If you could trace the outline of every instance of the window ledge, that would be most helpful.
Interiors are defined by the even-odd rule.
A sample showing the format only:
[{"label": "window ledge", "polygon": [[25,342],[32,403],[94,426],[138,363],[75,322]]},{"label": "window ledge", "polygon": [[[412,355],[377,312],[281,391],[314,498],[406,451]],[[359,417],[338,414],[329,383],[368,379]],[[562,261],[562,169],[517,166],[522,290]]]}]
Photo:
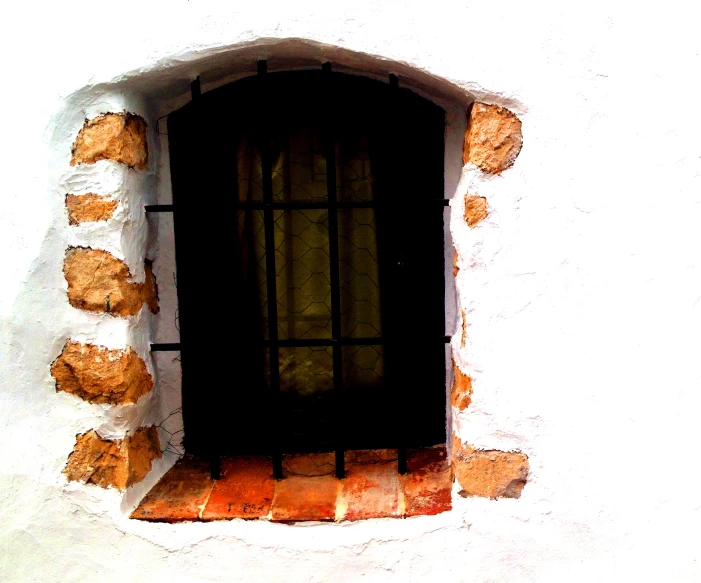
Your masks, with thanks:
[{"label": "window ledge", "polygon": [[306,454],[286,456],[283,463],[286,479],[276,480],[272,476],[270,459],[263,456],[239,456],[223,458],[221,480],[211,480],[208,462],[186,455],[170,469],[146,496],[132,514],[130,518],[159,522],[213,521],[238,518],[288,522],[315,521],[348,521],[386,517],[398,518],[421,515],[434,515],[451,509],[452,475],[444,445],[408,452],[408,473],[402,476],[397,473],[396,452],[392,450],[361,450],[346,452],[347,475],[341,481],[334,476],[334,454]]}]

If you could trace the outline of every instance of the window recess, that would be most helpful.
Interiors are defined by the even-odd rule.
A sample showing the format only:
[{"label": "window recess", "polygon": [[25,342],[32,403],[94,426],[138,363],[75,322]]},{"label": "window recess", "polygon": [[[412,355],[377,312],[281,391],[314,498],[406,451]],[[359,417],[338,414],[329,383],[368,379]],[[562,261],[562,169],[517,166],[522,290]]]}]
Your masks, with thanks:
[{"label": "window recess", "polygon": [[445,439],[444,213],[443,185],[444,113],[438,106],[401,87],[393,75],[388,83],[334,72],[328,63],[319,71],[268,73],[262,60],[256,75],[203,94],[193,83],[193,100],[167,119],[174,205],[149,207],[149,212],[173,212],[181,341],[178,345],[152,345],[153,350],[181,349],[185,446],[187,453],[211,458],[213,478],[218,476],[220,458],[225,455],[269,454],[275,477],[283,478],[282,454],[336,451],[336,477],[343,478],[345,450],[396,448],[400,473],[406,472],[406,448],[442,444]]}]

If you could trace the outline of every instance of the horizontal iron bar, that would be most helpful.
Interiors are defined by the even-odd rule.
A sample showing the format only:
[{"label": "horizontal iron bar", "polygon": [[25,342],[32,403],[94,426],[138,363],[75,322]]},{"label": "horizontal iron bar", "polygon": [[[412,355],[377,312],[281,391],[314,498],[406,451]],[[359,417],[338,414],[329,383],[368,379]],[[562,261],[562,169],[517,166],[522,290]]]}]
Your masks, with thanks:
[{"label": "horizontal iron bar", "polygon": [[165,205],[145,205],[145,210],[147,213],[170,212],[174,211],[174,204],[167,204]]},{"label": "horizontal iron bar", "polygon": [[[318,202],[310,201],[304,202],[290,201],[281,201],[279,202],[273,202],[269,205],[274,210],[295,210],[318,209],[326,209],[330,206],[328,202]],[[336,208],[342,209],[347,208],[375,208],[383,206],[391,206],[392,203],[385,204],[376,202],[340,201],[335,203]],[[265,202],[244,202],[234,201],[233,207],[255,210],[263,210],[268,207]],[[447,199],[430,199],[422,201],[414,201],[408,199],[403,202],[431,206],[449,206],[451,200]]]},{"label": "horizontal iron bar", "polygon": [[154,343],[150,345],[150,349],[152,352],[169,351],[181,351],[181,343]]},{"label": "horizontal iron bar", "polygon": [[[285,339],[279,340],[275,343],[279,347],[302,347],[331,346],[337,343],[344,346],[360,346],[383,345],[387,342],[387,338],[377,337],[364,337],[360,338],[342,338],[335,340],[330,338],[326,339]],[[424,342],[428,340],[426,337],[403,337],[402,342],[413,341]],[[437,337],[436,342],[440,337],[440,342],[445,343],[450,343],[451,336]],[[262,345],[269,346],[272,344],[269,340],[264,340]]]}]

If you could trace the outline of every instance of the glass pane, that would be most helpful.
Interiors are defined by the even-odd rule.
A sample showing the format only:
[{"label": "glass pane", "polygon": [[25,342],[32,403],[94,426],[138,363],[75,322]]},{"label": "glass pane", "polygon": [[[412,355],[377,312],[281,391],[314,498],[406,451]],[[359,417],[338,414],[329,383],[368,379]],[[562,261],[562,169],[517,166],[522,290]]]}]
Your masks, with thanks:
[{"label": "glass pane", "polygon": [[277,202],[323,202],[327,200],[327,186],[326,163],[321,144],[320,131],[309,123],[301,124],[292,123],[273,141],[272,164],[273,200]]},{"label": "glass pane", "polygon": [[367,141],[367,137],[359,135],[345,135],[337,149],[337,165],[338,201],[369,202],[374,200],[373,193],[373,181],[372,168]]},{"label": "glass pane", "polygon": [[342,333],[343,337],[377,337],[381,334],[379,277],[375,212],[372,208],[340,209],[338,214],[339,236],[339,263]]},{"label": "glass pane", "polygon": [[344,346],[342,350],[343,358],[343,384],[345,389],[362,390],[376,390],[381,388],[384,375],[384,347],[380,345],[370,346]]},{"label": "glass pane", "polygon": [[250,322],[253,329],[261,334],[266,340],[268,336],[267,316],[266,269],[264,219],[263,210],[238,210],[237,215],[237,247],[239,254],[233,262],[233,269],[240,269],[240,273],[231,279],[240,289],[235,290],[237,301],[241,303],[242,310],[240,316]]},{"label": "glass pane", "polygon": [[276,276],[278,311],[278,333],[280,339],[314,339],[331,337],[330,261],[329,256],[328,225],[328,211],[324,209],[312,210],[274,211],[276,258]]},{"label": "glass pane", "polygon": [[252,138],[244,136],[238,140],[237,155],[237,165],[238,187],[237,196],[239,202],[255,201],[259,202],[263,200],[262,169],[260,153],[255,146]]},{"label": "glass pane", "polygon": [[333,390],[333,360],[331,347],[281,347],[279,351],[280,367],[280,390],[284,392],[292,392],[301,397],[307,397]]}]

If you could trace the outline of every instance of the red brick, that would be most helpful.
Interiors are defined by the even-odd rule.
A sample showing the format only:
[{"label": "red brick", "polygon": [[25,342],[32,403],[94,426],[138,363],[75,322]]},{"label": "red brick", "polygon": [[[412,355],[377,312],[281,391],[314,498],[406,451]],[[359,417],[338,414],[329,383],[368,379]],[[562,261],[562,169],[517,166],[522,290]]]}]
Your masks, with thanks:
[{"label": "red brick", "polygon": [[277,482],[273,501],[272,514],[272,519],[276,521],[329,521],[335,519],[336,505],[341,483],[334,475],[311,477],[291,476]]},{"label": "red brick", "polygon": [[342,482],[342,491],[339,506],[346,508],[343,519],[352,521],[371,518],[390,517],[400,517],[399,502],[399,489],[400,483],[396,460],[396,451],[386,450],[350,451],[346,454],[347,476]]},{"label": "red brick", "polygon": [[438,446],[409,452],[407,462],[408,472],[402,478],[406,510],[406,516],[429,515],[435,515],[452,509],[451,491],[452,487],[452,475],[448,460],[445,446]]},{"label": "red brick", "polygon": [[167,472],[142,501],[136,510],[131,514],[131,518],[154,521],[173,522],[192,520],[198,520],[204,506],[212,490],[213,482],[210,477],[209,463],[187,456],[178,462]]},{"label": "red brick", "polygon": [[232,458],[225,458],[222,462],[222,474],[221,479],[216,481],[202,516],[202,520],[217,520],[237,518],[253,519],[266,517],[270,511],[276,483],[272,475],[272,465],[270,459],[260,456],[240,456]]},{"label": "red brick", "polygon": [[335,473],[335,453],[310,453],[308,454],[299,454],[285,455],[283,459],[283,468],[285,476],[293,476],[298,475],[307,477],[316,476],[330,475]]}]

